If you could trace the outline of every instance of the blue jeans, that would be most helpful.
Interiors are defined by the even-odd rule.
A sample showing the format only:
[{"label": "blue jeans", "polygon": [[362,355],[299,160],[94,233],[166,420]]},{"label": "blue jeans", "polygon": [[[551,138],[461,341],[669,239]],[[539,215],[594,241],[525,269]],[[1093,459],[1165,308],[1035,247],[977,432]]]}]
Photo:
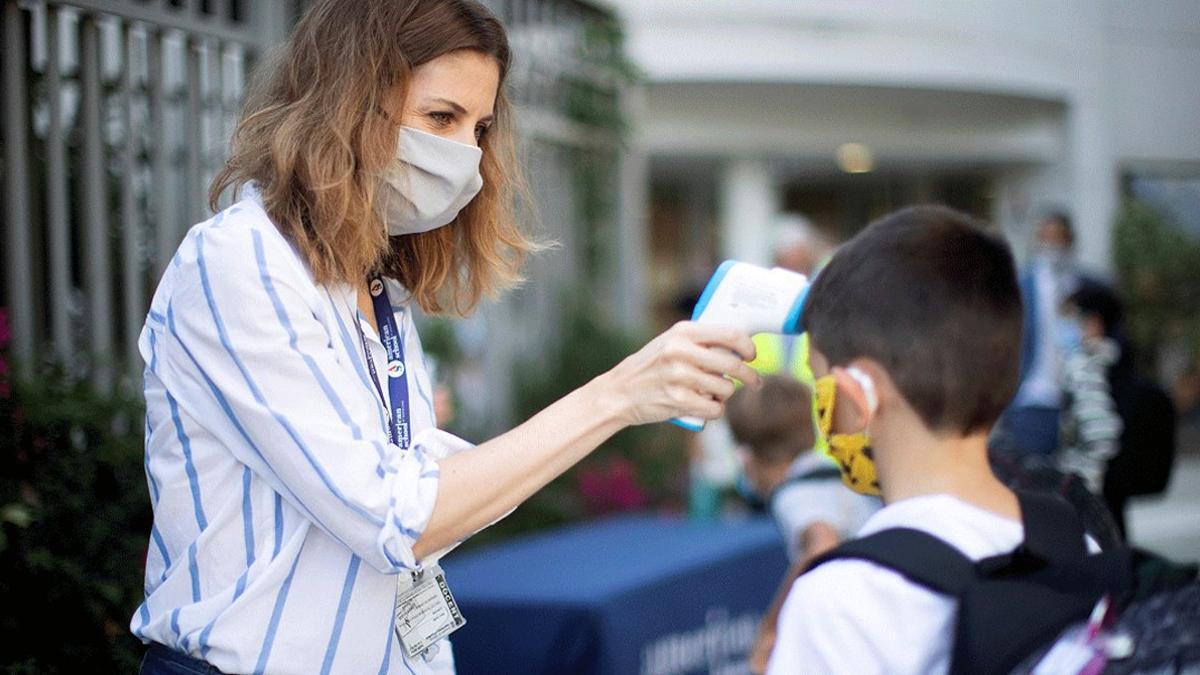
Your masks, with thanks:
[{"label": "blue jeans", "polygon": [[207,663],[171,649],[158,643],[151,643],[142,663],[140,671],[141,675],[221,675],[222,671]]},{"label": "blue jeans", "polygon": [[1046,407],[1009,407],[999,419],[999,430],[1003,445],[1012,452],[1019,455],[1029,454],[1047,456],[1054,453],[1059,445],[1059,409]]}]

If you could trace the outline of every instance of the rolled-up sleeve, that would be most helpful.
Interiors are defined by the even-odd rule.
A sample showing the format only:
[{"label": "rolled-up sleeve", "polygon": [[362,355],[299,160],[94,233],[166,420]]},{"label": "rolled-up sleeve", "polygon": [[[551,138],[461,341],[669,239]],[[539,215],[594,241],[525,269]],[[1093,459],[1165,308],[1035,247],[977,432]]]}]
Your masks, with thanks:
[{"label": "rolled-up sleeve", "polygon": [[361,377],[348,367],[319,314],[336,310],[311,280],[286,241],[275,232],[237,223],[220,223],[192,233],[194,255],[181,255],[171,272],[177,276],[165,319],[167,339],[165,385],[182,389],[178,401],[205,401],[189,413],[202,422],[204,414],[221,414],[232,424],[211,425],[224,446],[307,517],[373,567],[386,573],[417,567],[412,548],[431,516],[438,489],[437,453],[417,444],[407,451],[391,444],[380,420],[380,407]]}]

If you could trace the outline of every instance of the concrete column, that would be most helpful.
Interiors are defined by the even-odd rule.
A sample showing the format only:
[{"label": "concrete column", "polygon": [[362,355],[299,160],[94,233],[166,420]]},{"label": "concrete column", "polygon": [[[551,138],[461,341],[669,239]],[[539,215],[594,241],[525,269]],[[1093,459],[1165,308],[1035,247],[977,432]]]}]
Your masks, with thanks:
[{"label": "concrete column", "polygon": [[1071,210],[1076,231],[1076,253],[1081,264],[1087,269],[1110,273],[1113,268],[1112,251],[1112,227],[1119,200],[1119,179],[1109,120],[1105,110],[1101,87],[1087,87],[1077,92],[1070,105],[1067,122],[1068,156],[1071,167]]},{"label": "concrete column", "polygon": [[780,202],[779,187],[767,161],[759,158],[737,158],[729,161],[722,169],[719,179],[719,257],[736,259],[767,266],[771,261],[772,225],[778,211]]},{"label": "concrete column", "polygon": [[1075,44],[1082,45],[1076,55],[1078,76],[1069,95],[1066,124],[1067,158],[1070,168],[1071,199],[1070,204],[1076,231],[1076,253],[1081,264],[1087,269],[1110,273],[1113,268],[1112,251],[1112,227],[1119,200],[1119,180],[1109,94],[1110,36],[1102,11],[1083,12],[1076,30]]}]

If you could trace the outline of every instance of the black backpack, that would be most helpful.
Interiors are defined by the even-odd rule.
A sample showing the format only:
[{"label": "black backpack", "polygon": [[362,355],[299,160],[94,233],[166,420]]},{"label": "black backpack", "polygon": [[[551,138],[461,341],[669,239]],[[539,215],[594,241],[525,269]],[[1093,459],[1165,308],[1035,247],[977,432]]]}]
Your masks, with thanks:
[{"label": "black backpack", "polygon": [[1025,533],[1025,541],[1011,552],[975,562],[939,538],[916,529],[894,528],[849,541],[812,561],[809,570],[836,559],[861,559],[892,569],[916,584],[959,600],[950,667],[950,673],[1007,673],[1044,645],[1054,640],[1065,627],[1088,616],[1101,597],[1107,594],[1120,603],[1134,589],[1133,552],[1124,546],[1088,555],[1083,527],[1075,509],[1056,496],[1017,491]]},{"label": "black backpack", "polygon": [[1118,526],[1104,501],[1090,491],[1083,479],[1076,474],[1064,472],[1057,468],[1050,457],[1035,455],[1015,455],[989,449],[989,462],[993,472],[1002,482],[1012,490],[1054,495],[1067,502],[1075,511],[1087,535],[1093,538],[1102,550],[1108,550],[1124,544],[1124,539]]},{"label": "black backpack", "polygon": [[[1194,565],[1179,565],[1167,563],[1172,567],[1157,582],[1158,591],[1136,600],[1120,611],[1119,615],[1104,625],[1106,662],[1102,672],[1106,675],[1182,675],[1200,673],[1200,582],[1195,581],[1196,570]],[[1053,647],[1064,641],[1078,644],[1078,636],[1087,629],[1086,622],[1078,622],[1064,630],[1054,643],[1043,647],[1023,661],[1013,672],[1018,675],[1036,672]],[[1146,566],[1134,562],[1140,582]],[[1149,565],[1162,565],[1162,558]]]},{"label": "black backpack", "polygon": [[1162,387],[1151,381],[1138,377],[1113,383],[1113,396],[1124,425],[1117,454],[1109,461],[1105,478],[1104,493],[1127,496],[1153,495],[1162,493],[1168,485],[1176,455],[1177,412],[1170,396]]}]

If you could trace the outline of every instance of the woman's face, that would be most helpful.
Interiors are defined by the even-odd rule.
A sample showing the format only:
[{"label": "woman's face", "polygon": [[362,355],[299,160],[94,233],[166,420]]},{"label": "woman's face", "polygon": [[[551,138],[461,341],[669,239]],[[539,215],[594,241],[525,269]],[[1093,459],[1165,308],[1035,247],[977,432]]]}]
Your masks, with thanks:
[{"label": "woman's face", "polygon": [[415,68],[409,84],[408,97],[400,117],[402,125],[414,128],[464,144],[478,146],[494,120],[494,108],[499,86],[499,67],[493,56],[477,51],[464,49],[445,54]]}]

